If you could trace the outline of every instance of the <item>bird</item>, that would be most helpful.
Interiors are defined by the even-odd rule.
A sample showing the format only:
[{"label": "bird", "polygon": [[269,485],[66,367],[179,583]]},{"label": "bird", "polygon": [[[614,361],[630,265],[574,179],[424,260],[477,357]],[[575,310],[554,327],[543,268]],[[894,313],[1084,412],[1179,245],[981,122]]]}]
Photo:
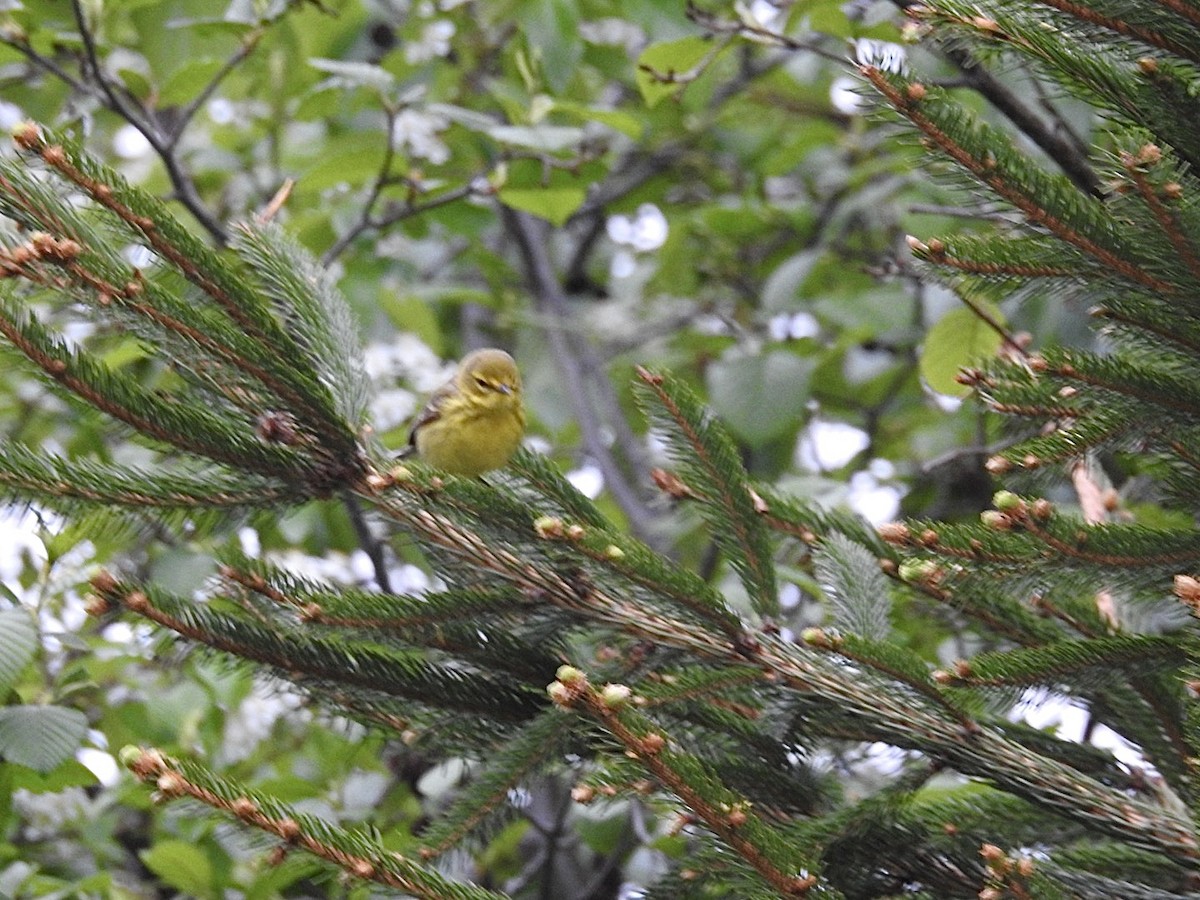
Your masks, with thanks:
[{"label": "bird", "polygon": [[433,393],[411,427],[408,445],[400,455],[405,458],[414,455],[433,466],[455,475],[476,476],[505,466],[519,447],[525,428],[521,377],[515,361],[507,352],[493,347],[472,351],[461,360],[454,375]]}]

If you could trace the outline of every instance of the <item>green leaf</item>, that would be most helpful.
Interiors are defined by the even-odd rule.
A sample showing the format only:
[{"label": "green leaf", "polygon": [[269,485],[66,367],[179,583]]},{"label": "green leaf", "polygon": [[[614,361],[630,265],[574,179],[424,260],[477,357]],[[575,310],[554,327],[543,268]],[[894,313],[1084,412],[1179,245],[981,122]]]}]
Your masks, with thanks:
[{"label": "green leaf", "polygon": [[615,109],[600,109],[580,103],[556,100],[554,106],[555,110],[586,121],[595,121],[607,126],[634,140],[639,140],[644,132],[644,126],[641,120],[629,112]]},{"label": "green leaf", "polygon": [[571,187],[532,188],[504,188],[500,190],[499,197],[505,204],[513,208],[536,215],[549,221],[556,226],[562,226],[583,203],[586,197],[585,190],[581,187]]},{"label": "green leaf", "polygon": [[96,775],[76,759],[71,758],[47,772],[39,772],[25,766],[17,766],[9,767],[12,775],[12,788],[22,789],[35,793],[56,793],[71,787],[94,787],[98,782]]},{"label": "green leaf", "polygon": [[773,312],[795,308],[798,293],[824,251],[819,248],[807,248],[783,261],[766,279],[761,292],[761,301],[763,309],[769,312]]},{"label": "green leaf", "polygon": [[167,884],[189,895],[204,897],[215,897],[212,866],[206,855],[193,844],[178,840],[166,840],[157,843],[149,849],[138,854],[144,865]]},{"label": "green leaf", "polygon": [[803,416],[809,397],[809,380],[815,366],[814,362],[782,349],[774,352],[725,356],[708,367],[706,376],[712,407],[731,429],[748,443],[758,446],[795,428]]},{"label": "green leaf", "polygon": [[433,306],[420,297],[411,293],[399,295],[381,286],[377,293],[377,305],[398,329],[414,334],[438,354],[445,352],[445,342]]},{"label": "green leaf", "polygon": [[157,101],[160,106],[168,106],[187,103],[197,96],[221,70],[224,64],[220,59],[205,58],[189,60],[173,73],[159,91]]},{"label": "green leaf", "polygon": [[7,694],[9,690],[32,659],[38,647],[38,634],[32,615],[21,607],[0,612],[0,696]]},{"label": "green leaf", "polygon": [[540,123],[528,126],[497,125],[490,128],[488,133],[497,141],[513,146],[529,148],[537,151],[551,153],[576,149],[585,141],[585,134],[582,128],[571,126],[557,126]]},{"label": "green leaf", "polygon": [[53,705],[39,706],[27,705],[0,709],[0,758],[12,763],[23,765],[42,773],[50,772],[67,759],[78,749],[87,729],[87,718],[81,711]]},{"label": "green leaf", "polygon": [[341,185],[359,185],[367,182],[379,175],[386,153],[385,147],[379,144],[347,150],[335,150],[324,155],[300,177],[298,187],[310,191],[319,191]]},{"label": "green leaf", "polygon": [[[966,396],[971,389],[967,386],[959,383],[955,380],[960,368],[994,357],[1002,344],[1002,336],[970,308],[957,308],[944,315],[928,332],[921,352],[920,373],[930,388],[939,393],[954,396]],[[993,321],[1003,325],[1006,319],[995,305],[980,299],[973,302],[988,314]]]},{"label": "green leaf", "polygon": [[389,89],[395,81],[394,76],[385,69],[379,66],[361,62],[317,58],[309,61],[314,68],[332,76],[331,81],[346,87],[370,87],[381,91]]},{"label": "green leaf", "polygon": [[638,59],[636,77],[638,87],[647,106],[653,107],[666,98],[674,95],[683,89],[684,85],[675,79],[679,76],[690,73],[712,51],[714,46],[710,40],[695,35],[680,39],[652,44],[644,50]]}]

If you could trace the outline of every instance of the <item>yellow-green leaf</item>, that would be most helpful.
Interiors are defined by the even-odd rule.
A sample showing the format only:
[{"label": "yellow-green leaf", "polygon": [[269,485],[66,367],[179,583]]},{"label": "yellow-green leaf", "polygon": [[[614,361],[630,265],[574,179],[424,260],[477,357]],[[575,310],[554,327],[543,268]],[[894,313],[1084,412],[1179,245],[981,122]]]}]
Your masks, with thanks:
[{"label": "yellow-green leaf", "polygon": [[[920,372],[927,385],[936,392],[953,396],[965,396],[971,389],[955,380],[961,368],[982,362],[996,355],[1002,343],[1002,336],[972,309],[963,307],[952,310],[941,318],[928,332],[921,352]],[[975,304],[989,315],[995,323],[1004,324],[1004,317],[995,304],[978,299]]]},{"label": "yellow-green leaf", "polygon": [[691,75],[693,70],[713,49],[713,43],[706,38],[691,36],[680,39],[652,44],[643,51],[637,62],[636,81],[646,105],[652,107],[667,97],[675,95],[682,87],[682,83],[676,79],[683,74]]},{"label": "yellow-green leaf", "polygon": [[502,188],[499,192],[499,197],[502,202],[513,208],[534,214],[549,221],[556,226],[562,225],[584,202],[586,195],[582,187],[565,186],[565,187],[531,188]]}]

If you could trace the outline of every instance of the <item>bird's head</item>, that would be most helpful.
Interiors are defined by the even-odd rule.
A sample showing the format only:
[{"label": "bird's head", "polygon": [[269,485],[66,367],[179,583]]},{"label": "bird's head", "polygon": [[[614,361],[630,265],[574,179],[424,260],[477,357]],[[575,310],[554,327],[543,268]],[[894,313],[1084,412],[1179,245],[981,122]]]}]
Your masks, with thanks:
[{"label": "bird's head", "polygon": [[462,394],[476,404],[498,409],[518,406],[521,401],[521,378],[514,359],[506,352],[493,348],[486,348],[469,353],[460,363],[458,374],[458,388]]}]

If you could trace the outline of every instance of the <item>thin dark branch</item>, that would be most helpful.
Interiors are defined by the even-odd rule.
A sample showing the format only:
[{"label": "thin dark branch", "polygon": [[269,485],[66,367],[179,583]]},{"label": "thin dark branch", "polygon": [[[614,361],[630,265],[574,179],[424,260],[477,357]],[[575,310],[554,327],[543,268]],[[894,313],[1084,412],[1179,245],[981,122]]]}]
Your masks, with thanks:
[{"label": "thin dark branch", "polygon": [[147,117],[143,117],[144,110],[136,109],[126,97],[116,91],[104,72],[100,62],[96,45],[80,0],[72,0],[72,8],[84,50],[82,65],[85,75],[90,75],[92,81],[106,100],[109,107],[141,132],[153,145],[159,136],[153,122]]},{"label": "thin dark branch", "polygon": [[[92,93],[90,86],[80,81],[60,66],[53,60],[43,56],[33,49],[27,41],[16,40],[6,37],[0,37],[0,42],[24,55],[34,66],[42,69],[60,80],[74,91],[78,93]],[[17,83],[21,83],[21,79],[13,79]]]},{"label": "thin dark branch", "polygon": [[192,215],[217,243],[224,244],[227,240],[226,230],[199,195],[192,179],[183,169],[174,152],[176,137],[169,140],[161,133],[153,116],[146,108],[136,105],[113,88],[100,63],[95,42],[80,0],[72,0],[72,7],[84,49],[83,71],[89,74],[106,105],[141,133],[162,161],[175,192],[175,197]]},{"label": "thin dark branch", "polygon": [[259,26],[249,33],[236,50],[226,61],[194,99],[179,111],[176,121],[164,146],[173,152],[187,126],[201,107],[212,95],[223,80],[255,50],[265,31],[263,27]]},{"label": "thin dark branch", "polygon": [[[370,230],[381,231],[398,222],[465,199],[476,193],[475,177],[470,178],[464,185],[439,195],[423,203],[410,201],[395,206],[382,215],[376,217],[372,213],[380,198],[383,189],[395,181],[387,175],[394,157],[394,148],[392,144],[389,125],[388,147],[379,174],[372,185],[358,220],[351,226],[322,254],[321,263],[327,267],[340,257],[359,236]],[[394,118],[394,111],[388,110],[389,122]]]},{"label": "thin dark branch", "polygon": [[1101,199],[1105,194],[1102,183],[1086,155],[1074,142],[1052,128],[997,78],[962,49],[947,48],[944,53],[963,73],[966,83],[1009,119],[1019,130],[1047,154],[1080,190]]},{"label": "thin dark branch", "polygon": [[385,118],[385,144],[384,155],[378,171],[363,203],[358,220],[326,251],[321,260],[323,266],[328,266],[361,234],[369,228],[378,227],[372,220],[372,214],[385,186],[392,181],[391,169],[395,156],[395,141],[394,134],[397,110],[390,104],[384,103],[383,107]]},{"label": "thin dark branch", "polygon": [[383,593],[392,593],[383,544],[372,532],[361,506],[352,494],[344,492],[342,499],[360,546],[367,555],[372,564],[377,585]]},{"label": "thin dark branch", "polygon": [[517,244],[536,309],[542,314],[544,330],[580,426],[586,451],[596,462],[614,499],[625,514],[638,537],[652,546],[663,544],[653,525],[656,518],[647,503],[648,497],[628,475],[613,451],[617,447],[624,456],[625,466],[636,471],[639,452],[637,446],[616,442],[610,447],[604,433],[619,427],[617,422],[606,422],[597,408],[616,409],[615,400],[610,406],[602,396],[612,388],[591,346],[576,337],[566,326],[570,316],[569,306],[547,252],[549,237],[547,224],[523,212],[500,206],[500,212],[507,231]]}]

